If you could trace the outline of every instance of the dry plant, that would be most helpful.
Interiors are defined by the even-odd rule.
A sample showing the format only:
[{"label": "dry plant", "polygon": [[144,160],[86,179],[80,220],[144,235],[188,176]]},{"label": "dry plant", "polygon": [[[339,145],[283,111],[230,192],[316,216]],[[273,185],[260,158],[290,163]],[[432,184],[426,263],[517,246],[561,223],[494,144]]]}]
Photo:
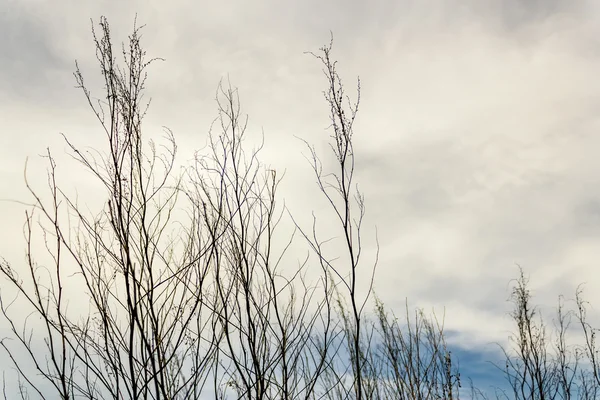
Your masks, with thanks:
[{"label": "dry plant", "polygon": [[[0,272],[8,287],[17,291],[16,299],[0,293],[0,310],[12,335],[0,342],[18,375],[17,391],[21,398],[100,399],[389,399],[458,399],[460,382],[457,365],[445,343],[442,325],[419,310],[402,324],[388,315],[382,302],[376,299],[371,319],[367,314],[379,249],[376,236],[372,261],[364,262],[362,226],[366,203],[354,180],[353,124],[358,113],[360,85],[355,103],[347,97],[332,54],[332,43],[313,54],[322,64],[328,87],[324,93],[330,112],[331,148],[336,168],[326,172],[317,151],[307,143],[318,187],[331,206],[334,220],[341,233],[344,254],[326,254],[314,218],[311,230],[301,229],[301,221],[292,220],[296,230],[282,243],[277,230],[287,209],[278,202],[277,189],[282,177],[259,161],[260,147],[249,152],[244,144],[247,120],[242,114],[237,90],[221,82],[217,91],[218,116],[209,135],[207,151],[197,152],[192,164],[182,174],[175,171],[176,142],[168,129],[161,146],[147,140],[141,127],[149,104],[143,100],[147,69],[156,59],[148,59],[140,43],[140,28],[135,25],[127,46],[122,46],[123,63],[117,62],[108,21],[101,17],[98,34],[92,29],[96,53],[105,85],[102,99],[94,99],[78,66],[74,76],[105,135],[104,149],[83,150],[64,137],[72,156],[104,189],[104,207],[93,216],[58,184],[55,159],[48,150],[48,193],[42,194],[27,183],[34,205],[26,214],[26,264],[0,263]],[[313,254],[290,270],[286,256],[298,232]],[[50,263],[40,263],[34,238],[41,237]],[[69,309],[69,300],[90,305],[83,317]],[[594,330],[587,329],[590,350],[595,346]],[[371,276],[362,286],[360,276]],[[21,325],[19,315],[29,315]],[[68,297],[76,289],[77,299]],[[579,314],[585,319],[583,303]],[[9,398],[5,380],[4,397]]]},{"label": "dry plant", "polygon": [[[598,399],[600,385],[598,378],[598,351],[595,340],[597,330],[588,323],[587,316],[588,303],[583,300],[581,286],[577,290],[575,298],[576,310],[566,310],[564,298],[560,295],[552,329],[547,326],[538,308],[532,304],[532,297],[529,285],[529,280],[520,268],[520,274],[512,290],[511,297],[513,309],[510,315],[517,330],[509,337],[512,345],[509,349],[501,346],[504,356],[504,366],[497,366],[503,372],[510,389],[506,391],[497,391],[496,398],[541,400],[552,399]],[[580,333],[584,339],[583,343],[572,344],[569,338],[575,333]]]}]

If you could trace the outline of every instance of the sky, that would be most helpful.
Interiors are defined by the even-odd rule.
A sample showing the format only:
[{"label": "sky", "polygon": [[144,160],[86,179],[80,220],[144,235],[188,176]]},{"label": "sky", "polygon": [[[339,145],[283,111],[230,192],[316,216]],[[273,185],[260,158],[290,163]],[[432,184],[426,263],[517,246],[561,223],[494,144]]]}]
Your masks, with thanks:
[{"label": "sky", "polygon": [[[600,304],[599,258],[600,246],[600,135],[596,132],[600,126],[600,2],[589,0],[506,0],[236,1],[86,1],[0,0],[0,199],[28,201],[23,176],[26,158],[31,183],[44,185],[44,161],[37,156],[50,147],[64,166],[64,183],[85,193],[90,176],[70,170],[60,132],[86,147],[100,142],[100,130],[73,78],[76,58],[88,82],[100,89],[90,27],[103,14],[109,19],[115,40],[126,40],[136,14],[139,24],[145,24],[142,41],[149,55],[166,59],[151,66],[147,90],[153,101],[147,120],[147,130],[157,133],[164,125],[173,130],[184,159],[204,145],[210,124],[217,114],[215,92],[220,79],[229,79],[239,90],[243,109],[250,117],[250,136],[265,138],[264,161],[287,174],[280,191],[293,215],[305,216],[324,207],[314,200],[314,180],[299,137],[326,151],[328,110],[321,93],[325,84],[319,63],[304,52],[316,51],[334,35],[334,54],[349,92],[361,76],[361,106],[356,124],[357,179],[366,198],[368,234],[376,225],[380,244],[380,256],[375,286],[378,296],[400,315],[405,303],[444,315],[450,341],[470,359],[494,352],[494,342],[506,343],[511,328],[509,310],[510,281],[518,276],[518,264],[530,275],[535,300],[550,316],[560,293],[571,299],[578,284],[585,283],[586,297],[594,306]],[[12,262],[22,261],[24,205],[4,200],[0,203],[1,255]],[[591,320],[600,322],[600,312],[590,310]]]}]

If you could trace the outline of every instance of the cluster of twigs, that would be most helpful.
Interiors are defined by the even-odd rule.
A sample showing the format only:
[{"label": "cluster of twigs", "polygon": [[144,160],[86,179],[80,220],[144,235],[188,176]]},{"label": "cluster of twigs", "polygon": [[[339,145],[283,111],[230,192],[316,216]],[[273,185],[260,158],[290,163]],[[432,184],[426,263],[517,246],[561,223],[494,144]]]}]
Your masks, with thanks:
[{"label": "cluster of twigs", "polygon": [[[17,291],[15,299],[0,294],[0,309],[11,335],[0,342],[19,377],[13,388],[4,384],[4,397],[86,399],[455,399],[461,397],[458,367],[446,345],[441,323],[418,310],[414,319],[398,320],[376,299],[373,313],[367,313],[378,255],[377,237],[373,259],[365,264],[361,229],[366,208],[364,197],[355,183],[354,122],[359,109],[360,85],[354,102],[347,96],[332,56],[331,43],[313,55],[322,65],[327,84],[324,94],[330,113],[331,147],[335,168],[326,170],[317,151],[307,144],[318,187],[331,206],[333,221],[316,221],[309,229],[293,218],[294,234],[282,242],[277,229],[286,214],[278,202],[277,189],[281,178],[259,161],[260,148],[248,152],[244,145],[246,121],[242,114],[237,90],[221,83],[217,90],[218,118],[210,133],[208,151],[197,154],[192,165],[179,175],[174,169],[177,145],[171,131],[165,130],[165,146],[146,140],[142,128],[148,104],[143,101],[147,68],[157,59],[148,59],[140,41],[140,28],[135,28],[122,52],[123,62],[117,62],[108,22],[102,17],[94,41],[104,83],[103,99],[95,101],[78,66],[74,76],[105,133],[105,148],[85,152],[65,138],[73,157],[104,187],[104,208],[91,216],[57,184],[56,163],[48,151],[48,196],[29,187],[35,206],[26,214],[26,263],[0,262],[3,285]],[[579,318],[588,345],[571,360],[564,341],[558,340],[559,363],[549,363],[543,325],[535,325],[528,292],[522,280],[515,290],[518,328],[516,356],[507,351],[506,373],[518,399],[573,398],[575,377],[582,378],[576,392],[594,399],[600,383],[594,330],[585,322],[585,306],[578,296]],[[342,239],[339,254],[328,254],[318,233],[318,222],[337,225]],[[285,257],[293,240],[303,240],[310,250],[310,256],[293,269]],[[38,250],[32,245],[37,234],[43,238],[50,263],[38,263]],[[90,306],[83,317],[69,310],[69,301]],[[560,313],[559,332],[565,333],[569,317]],[[585,352],[592,368],[577,368]],[[372,279],[360,283],[361,270],[367,271]],[[19,325],[19,315],[31,316]],[[68,297],[74,286],[78,298]]]}]

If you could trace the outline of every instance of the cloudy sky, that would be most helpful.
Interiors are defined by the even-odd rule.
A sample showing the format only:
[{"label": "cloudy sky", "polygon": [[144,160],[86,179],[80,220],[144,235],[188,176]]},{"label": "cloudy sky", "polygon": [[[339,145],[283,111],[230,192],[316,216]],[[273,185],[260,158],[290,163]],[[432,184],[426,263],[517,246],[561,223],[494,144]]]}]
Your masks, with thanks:
[{"label": "cloudy sky", "polygon": [[[314,182],[298,136],[326,150],[328,114],[321,92],[325,85],[318,62],[303,52],[318,50],[334,32],[334,52],[349,90],[359,75],[362,83],[362,103],[355,131],[358,179],[367,201],[369,226],[378,226],[381,250],[376,289],[380,297],[401,314],[406,297],[411,305],[445,311],[446,327],[454,344],[469,350],[468,359],[476,359],[508,338],[509,281],[517,276],[519,263],[531,277],[536,300],[551,312],[560,293],[571,297],[578,283],[586,282],[587,297],[593,304],[600,305],[600,256],[600,117],[600,2],[589,0],[515,0],[227,1],[86,1],[0,0],[0,199],[28,200],[22,174],[28,156],[30,178],[43,184],[44,164],[37,156],[50,146],[60,160],[65,149],[60,131],[85,147],[100,142],[99,130],[72,75],[76,58],[91,85],[99,83],[89,20],[107,15],[116,40],[125,40],[137,12],[148,54],[166,59],[152,67],[148,84],[153,100],[146,127],[159,133],[162,125],[173,129],[185,159],[204,144],[210,124],[216,115],[215,90],[220,79],[228,77],[237,88],[253,134],[264,132],[266,147],[262,158],[278,170],[287,170],[281,193],[294,215],[307,215],[320,204],[310,203]],[[22,260],[23,205],[4,201],[0,203],[0,254],[10,260]],[[69,172],[67,183],[82,189],[90,176]]]}]

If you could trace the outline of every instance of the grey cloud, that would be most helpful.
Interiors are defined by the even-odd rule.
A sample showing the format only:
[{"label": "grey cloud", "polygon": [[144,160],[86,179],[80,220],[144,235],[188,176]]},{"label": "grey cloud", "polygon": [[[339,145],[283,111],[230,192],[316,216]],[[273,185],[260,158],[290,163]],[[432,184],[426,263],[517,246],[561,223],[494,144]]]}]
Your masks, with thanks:
[{"label": "grey cloud", "polygon": [[0,89],[4,96],[13,100],[30,100],[34,98],[38,99],[46,95],[46,82],[51,81],[57,69],[64,67],[65,61],[61,55],[55,43],[56,38],[52,37],[44,20],[36,17],[19,8],[14,1],[8,12],[0,14],[0,41]]},{"label": "grey cloud", "polygon": [[560,0],[516,0],[498,1],[492,0],[490,1],[470,1],[471,5],[477,7],[481,11],[487,12],[493,19],[497,19],[507,31],[524,28],[532,24],[539,23],[558,15],[575,13],[581,10],[585,2]]},{"label": "grey cloud", "polygon": [[573,212],[573,226],[583,235],[600,235],[600,196],[595,196],[590,198],[580,200],[575,206]]}]

